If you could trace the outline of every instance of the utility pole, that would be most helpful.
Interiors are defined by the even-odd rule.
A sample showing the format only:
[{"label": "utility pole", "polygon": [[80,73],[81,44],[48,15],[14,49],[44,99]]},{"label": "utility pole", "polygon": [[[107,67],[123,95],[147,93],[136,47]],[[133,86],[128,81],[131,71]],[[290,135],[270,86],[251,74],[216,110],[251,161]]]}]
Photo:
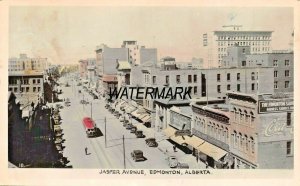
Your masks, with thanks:
[{"label": "utility pole", "polygon": [[125,139],[123,134],[123,157],[124,163],[123,161],[124,165],[124,169],[126,169],[126,165],[125,156]]},{"label": "utility pole", "polygon": [[92,100],[91,102],[91,119],[92,117]]},{"label": "utility pole", "polygon": [[104,118],[105,126],[105,148],[107,148],[107,140],[106,127],[106,117]]}]

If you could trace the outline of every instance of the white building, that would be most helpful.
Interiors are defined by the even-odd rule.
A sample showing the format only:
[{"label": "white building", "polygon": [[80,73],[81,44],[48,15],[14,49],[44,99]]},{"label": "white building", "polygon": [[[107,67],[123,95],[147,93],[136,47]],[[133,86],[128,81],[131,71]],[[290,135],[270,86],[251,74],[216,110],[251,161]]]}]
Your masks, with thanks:
[{"label": "white building", "polygon": [[257,54],[268,53],[272,51],[271,47],[272,35],[272,31],[245,30],[242,30],[242,25],[229,25],[227,26],[223,26],[223,30],[217,30],[210,32],[212,33],[207,33],[203,34],[203,45],[207,50],[207,57],[205,61],[209,66],[215,67],[220,66],[223,57],[227,55],[227,47],[236,45],[241,46],[250,46],[250,50],[251,54]]},{"label": "white building", "polygon": [[48,68],[48,63],[47,58],[39,58],[41,57],[34,58],[30,58],[25,54],[20,54],[20,57],[18,58],[9,58],[8,71],[11,72],[23,71],[27,71],[31,70],[38,71],[42,72]]}]

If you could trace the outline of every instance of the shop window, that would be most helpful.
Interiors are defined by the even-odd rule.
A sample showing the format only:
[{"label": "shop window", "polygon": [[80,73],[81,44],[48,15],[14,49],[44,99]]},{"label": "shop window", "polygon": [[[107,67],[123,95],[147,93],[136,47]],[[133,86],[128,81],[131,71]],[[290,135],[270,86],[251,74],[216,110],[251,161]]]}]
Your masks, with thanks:
[{"label": "shop window", "polygon": [[192,83],[192,76],[190,75],[188,75],[188,83]]}]

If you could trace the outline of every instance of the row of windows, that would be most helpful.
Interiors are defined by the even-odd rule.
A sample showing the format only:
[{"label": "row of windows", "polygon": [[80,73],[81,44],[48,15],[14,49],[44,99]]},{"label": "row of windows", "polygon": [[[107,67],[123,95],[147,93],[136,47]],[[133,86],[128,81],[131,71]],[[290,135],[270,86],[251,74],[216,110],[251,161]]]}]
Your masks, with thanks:
[{"label": "row of windows", "polygon": [[[221,85],[217,85],[217,92],[219,93],[223,92],[221,90]],[[241,88],[240,83],[239,85],[238,83],[236,88],[239,93],[241,90]],[[255,83],[252,83],[251,86],[251,90],[254,91],[255,91]],[[231,86],[229,83],[227,86],[227,90],[231,90]],[[257,83],[257,87],[258,89],[258,85]]]},{"label": "row of windows", "polygon": [[235,129],[232,135],[231,133],[232,137],[231,144],[232,147],[241,151],[248,154],[249,153],[255,154],[255,141],[253,137],[251,136],[248,137],[246,134],[242,134],[241,132],[237,132]]},{"label": "row of windows", "polygon": [[[290,71],[289,70],[285,70],[285,77],[290,77]],[[278,71],[276,69],[274,72],[274,77],[278,77]]]},{"label": "row of windows", "polygon": [[[23,84],[28,85],[29,83],[29,79],[27,78],[23,79],[19,79],[20,83]],[[9,79],[9,83],[10,85],[14,85],[18,84],[18,80],[16,79]],[[41,80],[39,79],[32,79],[32,83],[35,84],[40,84],[41,82]]]},{"label": "row of windows", "polygon": [[[273,66],[278,66],[278,60],[273,60]],[[290,61],[289,60],[285,60],[285,66],[290,66]]]},{"label": "row of windows", "polygon": [[272,38],[269,36],[218,36],[218,40],[269,40]]},{"label": "row of windows", "polygon": [[[13,87],[9,87],[9,91],[16,92],[18,92],[18,90],[21,92],[29,92],[29,87],[21,87],[21,89],[16,88],[18,87],[11,88]],[[40,92],[41,91],[41,87],[33,87],[32,90],[34,92]]]},{"label": "row of windows", "polygon": [[234,117],[234,121],[238,123],[248,125],[252,127],[255,121],[253,120],[255,120],[254,113],[252,111],[248,112],[247,110],[238,109],[234,107],[233,111]]},{"label": "row of windows", "polygon": [[[251,80],[255,80],[255,72],[252,72],[251,75]],[[229,73],[227,73],[227,81],[230,81],[231,79],[231,74]],[[220,82],[221,80],[221,74],[217,74],[217,81]],[[239,82],[240,79],[240,73],[237,73],[236,78]],[[257,74],[257,80],[258,78],[258,72]]]},{"label": "row of windows", "polygon": [[229,141],[229,132],[228,128],[223,126],[224,125],[213,123],[215,122],[210,122],[207,124],[206,124],[204,119],[199,118],[195,117],[197,118],[194,121],[195,125],[195,129],[200,131],[201,132],[221,141],[225,143],[228,143]]},{"label": "row of windows", "polygon": [[[284,88],[291,88],[290,81],[285,81]],[[278,89],[278,81],[274,81],[274,89]]]}]

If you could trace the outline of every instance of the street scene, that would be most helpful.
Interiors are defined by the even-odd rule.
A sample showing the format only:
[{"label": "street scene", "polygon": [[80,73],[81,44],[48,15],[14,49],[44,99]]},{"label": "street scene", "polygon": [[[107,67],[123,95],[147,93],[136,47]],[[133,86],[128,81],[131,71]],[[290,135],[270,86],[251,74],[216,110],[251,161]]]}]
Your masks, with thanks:
[{"label": "street scene", "polygon": [[[288,7],[260,8],[212,8],[132,7],[41,7],[37,10],[33,7],[12,7],[10,11],[10,53],[8,63],[8,168],[62,168],[85,169],[294,169],[294,44],[293,9]],[[269,23],[270,16],[282,18],[275,24]],[[23,23],[23,17],[31,22],[27,24]]]}]

